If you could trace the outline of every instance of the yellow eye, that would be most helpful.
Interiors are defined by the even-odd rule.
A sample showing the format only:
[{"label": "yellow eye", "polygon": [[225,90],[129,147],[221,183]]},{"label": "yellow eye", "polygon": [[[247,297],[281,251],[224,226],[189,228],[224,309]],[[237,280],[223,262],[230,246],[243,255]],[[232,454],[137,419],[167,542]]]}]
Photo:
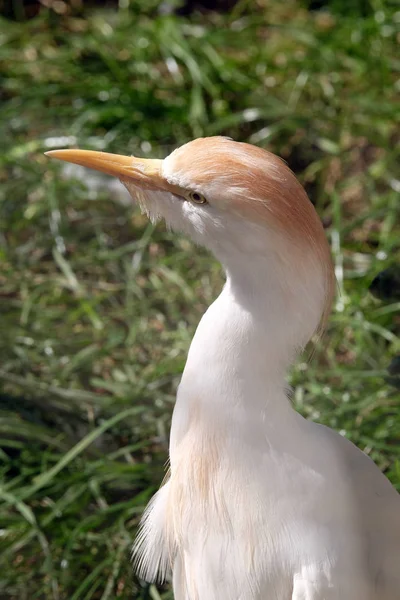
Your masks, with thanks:
[{"label": "yellow eye", "polygon": [[197,192],[193,191],[189,191],[187,196],[190,201],[197,204],[203,204],[207,203],[207,201],[205,197],[201,194]]}]

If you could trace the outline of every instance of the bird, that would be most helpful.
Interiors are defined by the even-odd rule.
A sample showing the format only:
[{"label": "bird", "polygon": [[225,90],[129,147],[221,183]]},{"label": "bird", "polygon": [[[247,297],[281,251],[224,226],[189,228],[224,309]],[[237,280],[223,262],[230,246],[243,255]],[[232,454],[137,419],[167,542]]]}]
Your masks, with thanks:
[{"label": "bird", "polygon": [[223,266],[226,278],[221,293],[203,314],[192,340],[178,390],[171,423],[168,474],[145,511],[132,553],[138,577],[151,582],[171,579],[175,600],[400,600],[400,495],[372,460],[345,437],[327,427],[304,418],[293,408],[286,379],[287,370],[313,336],[321,335],[329,315],[335,291],[335,280],[329,244],[319,217],[300,182],[282,159],[260,147],[219,136],[195,139],[177,148],[163,160],[135,157],[88,150],[63,149],[46,152],[49,156],[116,176],[128,190],[133,200],[152,221],[164,220],[167,226],[208,249]]}]

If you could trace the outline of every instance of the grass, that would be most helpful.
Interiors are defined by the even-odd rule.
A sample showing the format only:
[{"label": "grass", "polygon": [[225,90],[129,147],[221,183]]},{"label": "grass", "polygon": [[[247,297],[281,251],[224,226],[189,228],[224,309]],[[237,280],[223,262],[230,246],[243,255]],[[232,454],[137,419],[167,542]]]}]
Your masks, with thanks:
[{"label": "grass", "polygon": [[132,577],[128,556],[142,509],[162,479],[167,452],[169,423],[176,389],[193,332],[204,309],[218,293],[224,277],[213,258],[184,239],[150,225],[106,183],[76,170],[68,174],[42,154],[52,147],[76,146],[160,157],[191,137],[218,133],[267,147],[285,158],[304,183],[324,223],[331,242],[340,291],[327,333],[311,362],[302,357],[290,375],[295,406],[308,417],[333,426],[369,453],[399,489],[400,485],[400,424],[399,391],[386,369],[399,351],[399,299],[379,301],[367,291],[375,275],[399,259],[400,207],[395,167],[399,152],[399,132],[396,126],[399,63],[395,53],[398,16],[389,2],[370,2],[365,15],[341,13],[338,0],[331,11],[308,12],[299,2],[260,1],[256,4],[240,1],[230,14],[205,13],[184,17],[158,15],[157,3],[121,2],[119,10],[96,10],[60,16],[44,9],[37,18],[21,23],[3,20],[0,35],[0,68],[2,103],[0,173],[0,469],[0,597],[7,599],[172,599],[170,590],[146,586]]}]

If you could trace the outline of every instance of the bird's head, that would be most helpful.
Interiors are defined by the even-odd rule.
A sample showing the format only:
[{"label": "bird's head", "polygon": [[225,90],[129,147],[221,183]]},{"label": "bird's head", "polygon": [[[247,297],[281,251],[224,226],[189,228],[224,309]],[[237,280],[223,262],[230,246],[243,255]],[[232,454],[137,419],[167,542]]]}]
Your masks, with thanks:
[{"label": "bird's head", "polygon": [[304,318],[309,325],[304,328],[300,343],[305,343],[328,313],[333,295],[333,276],[328,244],[320,221],[304,190],[292,172],[280,158],[260,148],[221,137],[196,139],[177,149],[163,160],[137,158],[83,150],[57,150],[46,153],[56,158],[95,169],[118,177],[141,207],[153,221],[163,217],[169,227],[187,234],[197,243],[209,248],[223,264],[230,278],[240,281],[250,294],[262,282],[270,289],[270,299],[275,297],[278,304],[304,324]]}]

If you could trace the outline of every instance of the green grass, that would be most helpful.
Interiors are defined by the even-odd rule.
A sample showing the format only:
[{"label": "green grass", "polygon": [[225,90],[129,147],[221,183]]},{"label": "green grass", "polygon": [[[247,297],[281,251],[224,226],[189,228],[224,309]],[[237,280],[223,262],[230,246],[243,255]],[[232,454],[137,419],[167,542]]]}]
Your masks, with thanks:
[{"label": "green grass", "polygon": [[387,367],[399,351],[399,301],[378,301],[367,292],[374,275],[399,259],[400,209],[395,167],[399,152],[399,131],[396,127],[399,64],[395,48],[399,15],[386,2],[371,2],[365,18],[337,11],[308,13],[298,2],[258,2],[240,2],[230,15],[204,14],[185,18],[157,16],[155,3],[129,2],[131,8],[60,17],[45,10],[29,23],[0,22],[1,139],[0,172],[0,471],[0,596],[6,599],[58,599],[62,600],[171,598],[171,592],[144,586],[132,577],[129,561],[130,548],[142,509],[162,479],[168,444],[168,429],[175,393],[193,331],[204,309],[218,293],[223,280],[220,268],[209,255],[182,238],[149,225],[134,208],[119,203],[106,187],[88,189],[80,179],[67,178],[59,165],[43,156],[45,149],[68,145],[158,157],[192,137],[219,133],[262,145],[283,156],[300,177],[324,222],[332,247],[340,291],[327,333],[310,363],[303,357],[290,375],[295,406],[305,415],[340,430],[372,456],[396,486],[400,487],[400,416],[398,388],[390,384]]}]

